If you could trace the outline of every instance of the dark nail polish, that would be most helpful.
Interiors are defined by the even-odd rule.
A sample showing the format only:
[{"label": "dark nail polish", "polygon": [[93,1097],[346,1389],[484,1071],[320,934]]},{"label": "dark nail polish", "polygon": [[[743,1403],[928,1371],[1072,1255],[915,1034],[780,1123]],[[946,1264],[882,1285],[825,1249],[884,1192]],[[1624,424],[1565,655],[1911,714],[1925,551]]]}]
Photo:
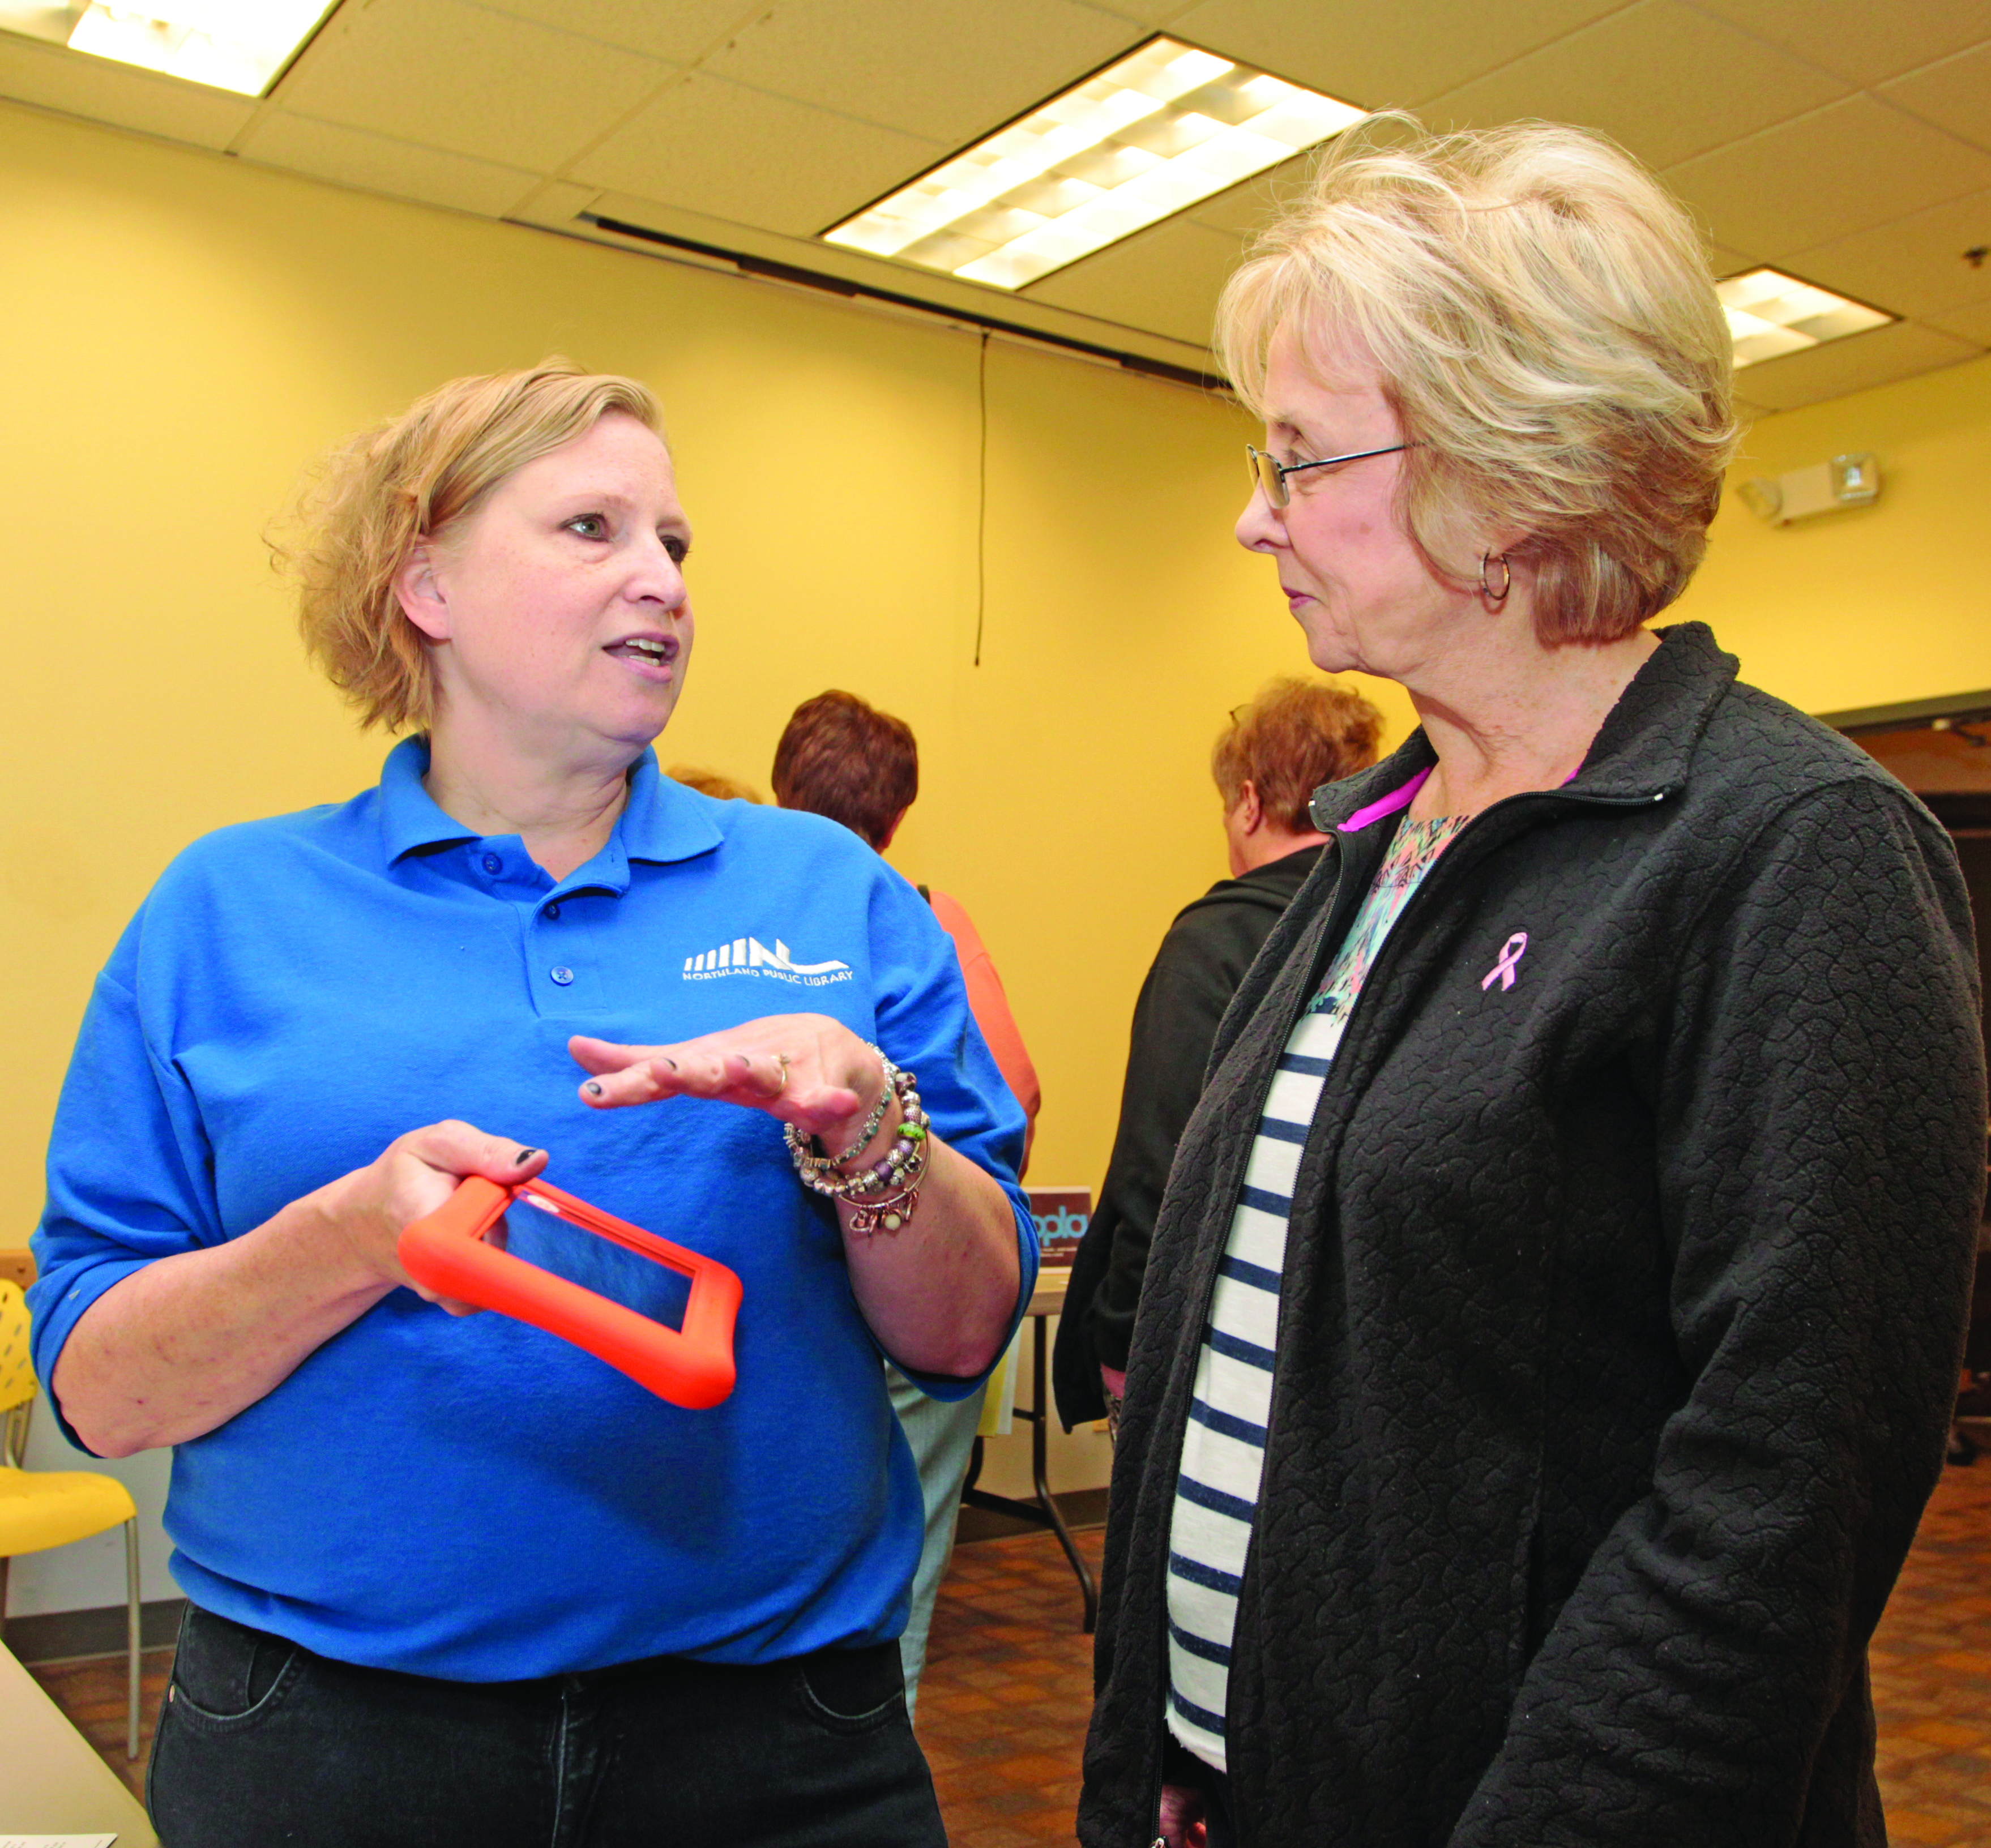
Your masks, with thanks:
[{"label": "dark nail polish", "polygon": [[529,1147],[519,1149],[512,1159],[514,1166],[524,1166],[538,1152],[536,1149]]},{"label": "dark nail polish", "polygon": [[598,1081],[590,1079],[584,1086],[584,1091],[591,1096],[599,1096],[602,1094],[602,1087]]},{"label": "dark nail polish", "polygon": [[679,1070],[679,1067],[676,1061],[666,1057],[663,1061],[674,1071]]}]

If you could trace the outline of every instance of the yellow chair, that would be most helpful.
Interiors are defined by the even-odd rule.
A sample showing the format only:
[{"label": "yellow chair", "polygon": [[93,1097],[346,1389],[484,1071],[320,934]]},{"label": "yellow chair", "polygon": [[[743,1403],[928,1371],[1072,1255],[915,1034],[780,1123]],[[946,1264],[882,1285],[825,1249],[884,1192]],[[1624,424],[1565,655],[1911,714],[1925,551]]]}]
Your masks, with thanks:
[{"label": "yellow chair", "polygon": [[12,1281],[0,1280],[0,1636],[3,1636],[8,1564],[12,1556],[69,1543],[123,1523],[125,1531],[128,1590],[128,1759],[138,1756],[140,1696],[140,1586],[135,1506],[124,1485],[107,1475],[78,1472],[28,1472],[23,1464],[36,1386],[29,1358],[29,1320],[23,1292]]}]

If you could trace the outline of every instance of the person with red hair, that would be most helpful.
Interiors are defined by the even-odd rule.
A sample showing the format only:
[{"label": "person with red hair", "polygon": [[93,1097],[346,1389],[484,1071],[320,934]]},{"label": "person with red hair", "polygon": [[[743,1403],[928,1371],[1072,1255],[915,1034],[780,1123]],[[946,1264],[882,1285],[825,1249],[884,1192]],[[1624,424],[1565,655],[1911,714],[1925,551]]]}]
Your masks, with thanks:
[{"label": "person with red hair", "polygon": [[[771,780],[778,805],[824,815],[853,830],[883,856],[919,791],[917,746],[910,725],[849,693],[832,689],[803,703],[791,716],[777,748]],[[926,1533],[900,1650],[909,1709],[915,1703],[935,1597],[951,1553],[957,1513],[986,1390],[951,1404],[936,1400],[888,1363],[893,1403],[915,1457],[924,1503]],[[1041,1099],[1039,1082],[992,960],[966,910],[950,896],[921,884],[917,889],[955,944],[972,1014],[1002,1074],[1024,1110],[1027,1124],[1021,1174],[1026,1168]]]}]

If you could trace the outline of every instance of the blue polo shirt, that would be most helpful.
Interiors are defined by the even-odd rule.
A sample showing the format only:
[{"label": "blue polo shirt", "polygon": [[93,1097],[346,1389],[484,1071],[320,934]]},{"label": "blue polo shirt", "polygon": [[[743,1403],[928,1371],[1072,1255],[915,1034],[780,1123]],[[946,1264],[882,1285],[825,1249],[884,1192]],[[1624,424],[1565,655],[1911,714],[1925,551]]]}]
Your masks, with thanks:
[{"label": "blue polo shirt", "polygon": [[[871,1335],[853,1300],[833,1209],[798,1184],[774,1118],[701,1099],[597,1114],[579,1103],[569,1035],[665,1043],[774,1013],[831,1015],[914,1072],[938,1135],[1002,1183],[1016,1209],[1025,1303],[1036,1273],[1034,1230],[1014,1178],[1025,1123],[972,1019],[952,944],[916,891],[846,829],[814,816],[710,799],[662,778],[646,754],[608,846],[567,879],[553,882],[513,837],[473,837],[424,792],[425,744],[409,740],[388,756],[380,785],[345,804],[227,829],[198,842],[168,866],[99,976],[58,1108],[32,1302],[36,1364],[45,1383],[73,1325],[100,1294],[149,1261],[237,1237],[416,1127],[451,1117],[549,1152],[548,1179],[609,1212],[722,1261],[743,1278],[734,1394],[713,1411],[677,1409],[556,1337],[494,1313],[458,1319],[399,1289],[318,1349],[267,1397],[175,1453],[166,1518],[177,1581],[198,1605],[345,1661],[472,1682],[542,1676],[665,1653],[745,1664],[897,1635],[921,1543],[921,1497]],[[682,1281],[537,1214],[514,1210],[512,1247],[673,1319]],[[935,1397],[963,1396],[972,1382],[932,1382]]]}]

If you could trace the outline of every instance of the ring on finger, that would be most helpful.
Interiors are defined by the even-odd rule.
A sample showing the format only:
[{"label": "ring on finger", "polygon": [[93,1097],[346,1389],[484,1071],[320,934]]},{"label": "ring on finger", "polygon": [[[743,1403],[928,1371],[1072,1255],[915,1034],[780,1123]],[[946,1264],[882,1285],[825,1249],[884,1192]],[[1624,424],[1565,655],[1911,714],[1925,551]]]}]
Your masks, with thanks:
[{"label": "ring on finger", "polygon": [[778,1053],[774,1055],[779,1064],[779,1081],[774,1094],[778,1096],[784,1093],[788,1080],[790,1062],[789,1056],[784,1053]]}]

